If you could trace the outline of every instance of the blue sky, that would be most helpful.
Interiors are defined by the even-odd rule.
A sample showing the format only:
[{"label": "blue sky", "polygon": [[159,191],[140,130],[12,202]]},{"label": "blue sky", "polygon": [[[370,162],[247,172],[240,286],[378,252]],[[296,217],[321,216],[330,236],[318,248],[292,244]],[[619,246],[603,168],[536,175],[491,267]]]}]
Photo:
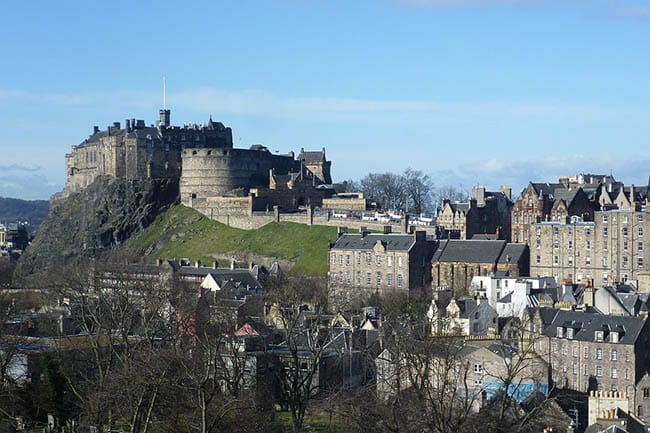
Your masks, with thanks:
[{"label": "blue sky", "polygon": [[94,124],[102,127],[134,116],[153,123],[162,104],[162,76],[167,79],[167,104],[175,124],[206,122],[209,115],[232,128],[236,147],[262,143],[274,151],[327,148],[335,180],[358,179],[370,172],[399,172],[410,166],[432,175],[436,184],[469,187],[481,182],[491,190],[508,183],[517,192],[530,180],[549,181],[580,172],[610,173],[627,183],[646,184],[650,170],[650,1],[624,0],[223,0],[199,2],[35,1],[4,4],[0,20],[0,195],[24,198],[46,198],[63,187],[65,153],[88,136]]}]

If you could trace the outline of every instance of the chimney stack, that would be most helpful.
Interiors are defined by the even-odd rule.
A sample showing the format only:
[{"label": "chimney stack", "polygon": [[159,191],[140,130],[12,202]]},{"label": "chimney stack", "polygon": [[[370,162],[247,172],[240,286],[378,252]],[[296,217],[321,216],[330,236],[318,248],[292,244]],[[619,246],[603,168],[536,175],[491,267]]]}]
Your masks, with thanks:
[{"label": "chimney stack", "polygon": [[160,116],[160,120],[159,122],[160,126],[166,127],[170,126],[170,110],[168,109],[161,109],[159,112]]}]

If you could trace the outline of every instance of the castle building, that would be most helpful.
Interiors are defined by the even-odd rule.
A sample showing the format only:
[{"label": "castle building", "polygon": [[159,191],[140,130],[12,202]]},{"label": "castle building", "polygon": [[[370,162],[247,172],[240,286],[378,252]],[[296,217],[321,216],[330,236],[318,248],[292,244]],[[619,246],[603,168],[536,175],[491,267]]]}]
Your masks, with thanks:
[{"label": "castle building", "polygon": [[255,210],[264,210],[274,206],[290,210],[309,204],[320,206],[323,198],[330,196],[333,192],[327,185],[331,184],[331,162],[326,160],[325,149],[313,152],[302,149],[297,159],[292,151],[285,155],[273,154],[263,145],[254,145],[247,149],[234,149],[231,129],[210,118],[207,124],[178,126],[172,126],[170,122],[170,110],[162,109],[156,125],[146,126],[144,120],[126,119],[123,129],[120,122],[115,122],[102,131],[96,126],[91,135],[66,155],[66,181],[63,196],[80,191],[101,175],[124,179],[169,179],[179,181],[181,203],[195,208],[207,215],[230,214],[246,215]]}]

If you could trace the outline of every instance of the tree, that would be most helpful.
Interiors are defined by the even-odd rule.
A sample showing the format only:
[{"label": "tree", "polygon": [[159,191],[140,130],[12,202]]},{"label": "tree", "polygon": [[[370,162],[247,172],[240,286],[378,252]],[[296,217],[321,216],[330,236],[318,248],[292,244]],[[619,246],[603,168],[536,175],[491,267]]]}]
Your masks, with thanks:
[{"label": "tree", "polygon": [[434,197],[434,185],[432,179],[421,171],[407,168],[402,175],[404,188],[410,209],[417,215],[433,210],[434,204],[433,195]]},{"label": "tree", "polygon": [[452,202],[462,202],[467,200],[470,194],[460,186],[444,185],[437,190],[436,199],[437,202],[440,203],[444,200],[448,200]]},{"label": "tree", "polygon": [[406,194],[403,176],[398,175],[391,173],[371,173],[360,180],[360,186],[366,197],[377,202],[383,209],[404,210],[406,202]]}]

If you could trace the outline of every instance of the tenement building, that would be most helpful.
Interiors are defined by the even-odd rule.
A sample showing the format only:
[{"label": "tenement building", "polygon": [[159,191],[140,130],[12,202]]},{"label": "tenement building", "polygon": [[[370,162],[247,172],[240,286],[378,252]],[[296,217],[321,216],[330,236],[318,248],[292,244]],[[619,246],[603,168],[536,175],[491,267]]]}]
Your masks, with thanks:
[{"label": "tenement building", "polygon": [[541,335],[535,342],[535,350],[550,364],[553,386],[560,388],[567,388],[582,392],[597,390],[623,392],[628,396],[630,407],[634,407],[635,399],[639,392],[643,392],[638,385],[650,368],[648,346],[650,342],[650,326],[646,319],[626,316],[616,316],[543,308],[538,310],[533,321],[535,327],[542,330]]},{"label": "tenement building", "polygon": [[435,241],[427,240],[425,231],[417,231],[413,234],[383,233],[385,234],[370,233],[362,229],[360,233],[342,233],[329,249],[328,284],[330,307],[334,310],[344,310],[369,297],[373,294],[383,296],[395,293],[408,295],[412,291],[429,288],[431,273],[430,269],[431,259],[435,246]]},{"label": "tenement building", "polygon": [[549,221],[565,223],[573,216],[577,216],[586,221],[591,221],[593,217],[594,206],[581,187],[575,188],[568,187],[563,183],[552,184],[531,182],[522,192],[512,208],[512,241],[516,243],[529,243],[532,238],[532,226],[537,223]]},{"label": "tenement building", "polygon": [[482,185],[475,185],[472,189],[472,196],[468,202],[454,202],[444,199],[438,213],[437,224],[443,231],[446,238],[466,240],[478,235],[482,236],[490,235],[495,239],[510,240],[510,227],[511,209],[513,205],[511,201],[511,188],[503,185],[498,192],[490,192]]},{"label": "tenement building", "polygon": [[531,253],[531,276],[552,276],[559,280],[565,279],[597,285],[610,285],[620,282],[637,282],[648,270],[649,250],[648,239],[647,188],[621,187],[612,198],[606,190],[600,198],[601,210],[595,211],[593,221],[586,221],[574,215],[567,221],[553,221],[533,223],[530,241]]}]

